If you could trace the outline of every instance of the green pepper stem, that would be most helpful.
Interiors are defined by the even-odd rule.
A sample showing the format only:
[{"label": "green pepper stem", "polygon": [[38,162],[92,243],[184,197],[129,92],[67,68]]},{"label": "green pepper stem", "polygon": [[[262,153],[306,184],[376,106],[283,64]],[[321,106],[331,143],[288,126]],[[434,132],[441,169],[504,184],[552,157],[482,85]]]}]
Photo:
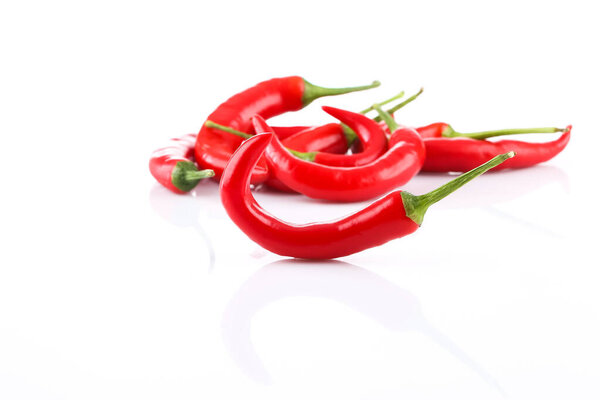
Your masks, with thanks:
[{"label": "green pepper stem", "polygon": [[171,181],[173,185],[183,192],[188,192],[194,188],[198,183],[202,179],[213,177],[215,175],[214,171],[209,169],[205,170],[198,170],[195,164],[189,161],[180,161],[175,166],[171,174]]},{"label": "green pepper stem", "polygon": [[200,170],[196,171],[190,170],[191,171],[186,171],[185,176],[186,180],[198,180],[208,178],[215,176],[215,174],[213,170],[207,169],[205,170]]},{"label": "green pepper stem", "polygon": [[[386,111],[391,114],[392,114],[402,108],[416,99],[423,93],[424,89],[422,87],[417,93],[411,96],[402,102],[391,108]],[[373,119],[377,122],[381,120],[380,116]]]},{"label": "green pepper stem", "polygon": [[358,138],[355,132],[347,125],[343,123],[340,123],[341,127],[346,139],[346,143],[348,148],[352,145],[357,138]]},{"label": "green pepper stem", "polygon": [[294,150],[287,148],[288,151],[295,156],[303,160],[313,162],[318,152],[302,152]]},{"label": "green pepper stem", "polygon": [[[244,132],[238,131],[234,129],[214,122],[209,120],[205,121],[205,126],[216,129],[233,134],[239,136],[243,138],[249,138],[253,136]],[[315,159],[317,152],[302,152],[294,150],[288,148],[287,150],[295,156],[301,159],[312,162]]]},{"label": "green pepper stem", "polygon": [[207,120],[204,125],[209,128],[213,128],[216,129],[233,134],[246,139],[252,137],[252,135],[239,131],[234,129],[214,122],[209,120]]},{"label": "green pepper stem", "polygon": [[303,107],[306,106],[316,99],[321,97],[338,95],[375,88],[382,84],[378,81],[373,81],[370,85],[358,86],[354,87],[336,88],[327,88],[314,85],[304,79],[304,91],[302,97],[302,103]]},{"label": "green pepper stem", "polygon": [[389,129],[391,133],[395,131],[400,127],[390,114],[382,109],[380,104],[375,104],[371,107],[378,112],[380,118],[385,122]]},{"label": "green pepper stem", "polygon": [[531,133],[550,133],[563,132],[566,130],[554,127],[531,128],[513,129],[508,129],[485,131],[469,133],[462,133],[455,131],[452,127],[448,127],[442,134],[442,136],[447,137],[465,137],[475,139],[485,139],[491,137],[520,134]]},{"label": "green pepper stem", "polygon": [[[355,132],[351,128],[344,124],[341,124],[343,132],[346,137],[348,147],[351,147],[358,138]],[[380,107],[404,96],[405,92],[402,91],[396,95],[381,102],[377,103]],[[362,114],[365,114],[369,112],[374,110],[373,105],[359,112]],[[378,115],[374,120],[378,122],[382,119]]]},{"label": "green pepper stem", "polygon": [[[401,98],[405,95],[405,91],[402,91],[396,95],[381,102],[377,103],[381,106],[385,105],[396,100]],[[372,106],[369,107],[359,112],[362,114],[365,114],[373,110]]]},{"label": "green pepper stem", "polygon": [[463,174],[434,190],[425,194],[416,196],[408,192],[402,192],[401,194],[405,210],[407,216],[420,226],[427,210],[430,206],[444,198],[464,185],[471,180],[477,177],[491,169],[499,165],[508,159],[514,157],[515,153],[511,151],[507,153],[496,156],[487,162]]}]

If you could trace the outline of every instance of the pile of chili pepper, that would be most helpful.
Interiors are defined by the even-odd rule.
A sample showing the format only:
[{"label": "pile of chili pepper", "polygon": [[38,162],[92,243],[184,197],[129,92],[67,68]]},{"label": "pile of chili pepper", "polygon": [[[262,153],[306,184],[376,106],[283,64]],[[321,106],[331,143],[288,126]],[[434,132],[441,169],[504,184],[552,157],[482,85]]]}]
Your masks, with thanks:
[{"label": "pile of chili pepper", "polygon": [[[419,97],[422,90],[386,111],[381,107],[404,97],[404,92],[365,109],[359,113],[325,106],[321,109],[339,121],[319,126],[301,126],[283,127],[269,126],[266,120],[281,114],[302,109],[320,97],[344,94],[374,88],[380,85],[378,80],[369,85],[344,88],[325,88],[314,85],[296,75],[264,81],[233,96],[221,104],[208,116],[198,134],[190,134],[171,140],[167,146],[154,152],[150,160],[150,171],[159,183],[175,193],[181,194],[192,190],[202,179],[211,177],[220,182],[221,200],[229,216],[248,237],[268,250],[284,256],[323,259],[345,256],[412,233],[419,227],[428,208],[472,179],[491,169],[526,168],[551,159],[565,148],[570,138],[571,126],[562,129],[554,127],[494,130],[462,134],[448,124],[439,122],[420,127],[403,126],[395,121],[393,114]],[[276,190],[299,193],[312,198],[338,202],[347,202],[377,199],[372,204],[349,216],[332,222],[297,225],[281,221],[261,208],[253,197],[251,187],[264,184]],[[399,189],[421,171],[464,173],[432,192],[417,196]],[[561,133],[557,139],[543,143],[509,140],[489,141],[491,137],[524,133]],[[372,111],[378,114],[372,119],[365,115]]]}]

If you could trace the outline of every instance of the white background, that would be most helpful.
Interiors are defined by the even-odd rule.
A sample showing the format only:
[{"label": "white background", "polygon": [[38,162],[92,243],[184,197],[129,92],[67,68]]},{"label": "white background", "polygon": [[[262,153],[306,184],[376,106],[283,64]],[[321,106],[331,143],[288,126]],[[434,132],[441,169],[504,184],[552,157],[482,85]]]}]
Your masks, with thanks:
[{"label": "white background", "polygon": [[[0,215],[0,399],[531,399],[600,398],[600,334],[597,197],[600,93],[597,11],[587,1],[419,2],[254,2],[42,2],[4,1],[0,7],[0,112],[2,193]],[[332,121],[318,107],[324,104],[356,110],[406,89],[409,94],[425,86],[422,97],[396,115],[399,121],[414,126],[445,120],[462,131],[529,126],[574,126],[571,143],[559,157],[532,169],[486,174],[431,209],[418,233],[337,261],[316,263],[288,260],[255,246],[227,217],[219,201],[217,183],[205,182],[189,196],[175,196],[154,182],[147,169],[148,155],[171,137],[197,131],[208,114],[225,98],[264,79],[296,74],[323,86],[357,85],[380,79],[384,85],[373,91],[320,100],[305,110],[273,119],[280,124],[316,124]],[[300,196],[256,193],[262,205],[279,217],[299,223],[340,217],[367,204],[323,204]],[[450,179],[448,174],[418,175],[404,188],[419,195]],[[540,135],[522,140],[550,140]]]}]

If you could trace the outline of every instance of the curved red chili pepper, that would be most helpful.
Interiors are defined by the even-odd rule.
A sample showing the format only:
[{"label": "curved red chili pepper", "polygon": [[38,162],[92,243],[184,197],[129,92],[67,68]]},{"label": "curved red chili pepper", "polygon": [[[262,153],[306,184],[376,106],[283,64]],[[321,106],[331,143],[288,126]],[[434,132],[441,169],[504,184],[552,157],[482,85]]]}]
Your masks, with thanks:
[{"label": "curved red chili pepper", "polygon": [[[377,159],[368,164],[355,167],[335,167],[318,164],[300,159],[294,156],[283,147],[278,139],[272,140],[265,153],[269,165],[273,167],[273,175],[279,180],[292,189],[309,197],[337,201],[358,201],[370,199],[380,196],[406,183],[419,171],[424,160],[424,145],[419,136],[404,138]],[[338,109],[336,117],[349,126],[356,132],[367,130],[380,131],[381,129],[377,123],[363,115]],[[254,121],[256,132],[272,132],[261,117],[255,116]]]},{"label": "curved red chili pepper", "polygon": [[278,219],[261,208],[254,198],[250,190],[250,183],[252,170],[264,152],[276,138],[271,133],[255,135],[243,143],[234,154],[222,176],[220,187],[221,200],[228,214],[235,224],[254,241],[266,249],[280,255],[300,258],[327,259],[345,256],[373,247],[381,245],[393,239],[399,238],[416,231],[421,224],[426,211],[430,206],[482,173],[511,157],[511,153],[498,156],[472,171],[427,194],[415,196],[407,192],[395,191],[381,198],[365,208],[347,217],[331,222],[300,225],[291,224]]},{"label": "curved red chili pepper", "polygon": [[[299,76],[276,78],[262,82],[233,96],[220,105],[209,115],[208,119],[218,124],[224,125],[241,132],[252,133],[251,116],[258,114],[267,119],[286,112],[299,110],[319,97],[348,93],[354,91],[363,90],[379,86],[379,82],[375,82],[371,85],[351,88],[333,89],[319,87],[311,84]],[[234,135],[226,134],[216,129],[203,125],[198,135],[195,150],[196,160],[201,167],[213,169],[218,180],[234,151],[244,139]],[[268,169],[265,161],[260,161],[253,175],[252,183],[260,183],[268,178]]]},{"label": "curved red chili pepper", "polygon": [[564,133],[556,140],[543,143],[534,143],[511,140],[504,140],[495,142],[465,138],[433,138],[425,139],[426,159],[422,170],[432,172],[447,172],[454,171],[458,172],[467,171],[482,160],[489,159],[489,156],[510,149],[515,151],[517,155],[493,170],[499,170],[509,168],[525,168],[549,160],[561,152],[567,145],[570,139],[571,125],[569,125]]},{"label": "curved red chili pepper", "polygon": [[[399,125],[389,137],[388,144],[389,148],[394,147],[397,143],[405,141],[411,141],[417,144],[420,137],[415,129],[410,127],[404,126]],[[426,159],[426,150],[424,153]]]},{"label": "curved red chili pepper", "polygon": [[[292,136],[281,142],[285,148],[293,150],[293,154],[305,160],[324,165],[343,167],[350,167],[364,165],[373,161],[387,150],[387,137],[382,129],[361,129],[357,133],[363,148],[362,152],[350,155],[329,153],[328,150],[340,151],[348,149],[345,143],[345,131],[352,130],[341,124],[328,124],[326,125],[307,129]],[[268,186],[287,192],[294,192],[271,174],[266,182]],[[323,106],[323,110],[336,118],[340,115],[346,115],[346,111],[331,107]],[[231,128],[226,129],[231,132]]]},{"label": "curved red chili pepper", "polygon": [[[344,154],[347,150],[347,145],[343,128],[339,123],[332,123],[324,125],[306,128],[287,138],[281,142],[286,148],[295,150],[301,152],[324,152],[338,154]],[[297,193],[288,187],[271,174],[265,183],[267,186],[283,192]],[[276,137],[280,138],[281,127],[273,128]]]},{"label": "curved red chili pepper", "polygon": [[389,147],[393,147],[397,143],[404,140],[408,137],[415,141],[415,138],[420,138],[420,143],[422,140],[417,131],[413,128],[401,125],[396,122],[389,111],[385,111],[381,108],[381,104],[374,104],[371,108],[377,112],[380,120],[378,123],[385,132],[389,134],[389,139],[388,143]]},{"label": "curved red chili pepper", "polygon": [[[362,145],[362,152],[350,155],[340,154],[334,154],[323,152],[314,152],[308,160],[319,164],[342,167],[351,167],[365,165],[375,160],[387,150],[387,137],[385,133],[382,129],[375,129],[375,124],[372,124],[372,129],[363,129],[353,130],[358,137]],[[322,109],[335,118],[342,120],[347,116],[348,111],[343,110],[331,107],[323,106]],[[341,126],[343,132],[343,125],[339,125]]]},{"label": "curved red chili pepper", "polygon": [[159,183],[168,189],[178,194],[183,194],[193,189],[201,179],[208,178],[214,176],[213,170],[205,170],[199,171],[192,160],[194,152],[194,144],[196,140],[196,134],[188,134],[178,138],[174,138],[170,140],[171,144],[163,148],[159,149],[152,153],[149,163],[150,172]]},{"label": "curved red chili pepper", "polygon": [[[356,133],[347,126],[340,124],[327,124],[322,126],[309,127],[303,126],[281,127],[271,126],[275,134],[286,148],[300,152],[320,152],[338,154],[345,154],[352,143],[352,153],[359,153],[364,151],[361,141],[356,141],[357,137]],[[352,166],[367,163],[372,156],[371,152],[375,152],[376,143],[371,143],[372,147],[367,146],[366,153],[356,157],[356,159],[343,157],[334,157],[330,159],[329,156],[317,156],[318,160],[314,159],[315,155],[303,155],[295,154],[303,158],[327,165],[344,166]],[[251,137],[250,135],[227,126],[207,120],[206,124],[208,128],[213,128],[234,134],[243,138]],[[422,93],[423,89],[403,102],[387,111],[391,113],[414,101]],[[404,96],[404,91],[378,104],[384,105]],[[372,110],[372,106],[359,112],[363,115]],[[285,186],[279,182],[277,186]],[[380,117],[375,117],[376,122]]]},{"label": "curved red chili pepper", "polygon": [[[325,132],[321,132],[320,127],[281,127],[271,126],[276,136],[281,140],[283,145],[287,148],[303,152],[321,151],[322,152],[338,154],[344,154],[350,146],[355,154],[363,151],[362,142],[355,140],[358,138],[355,132],[347,127],[337,123],[337,129],[330,127],[326,124],[323,128],[328,127]],[[423,91],[422,87],[421,90],[404,101],[391,108],[388,112],[393,113],[416,99]],[[289,130],[293,131],[298,129],[293,142],[286,142],[281,136]],[[314,141],[319,144],[323,139],[332,145],[333,149],[318,145],[313,150],[309,150],[310,143]],[[404,90],[398,94],[379,103],[379,105],[387,104],[404,96]],[[360,114],[365,114],[372,110],[372,106],[361,111]],[[338,165],[329,163],[325,161],[323,164],[330,165]],[[382,126],[387,127],[384,123]],[[324,139],[323,135],[327,135]],[[352,166],[352,163],[347,164]]]},{"label": "curved red chili pepper", "polygon": [[[345,153],[347,149],[344,132],[347,130],[339,124],[327,124],[327,125],[312,127],[291,127],[287,129],[280,127],[272,129],[279,139],[289,133],[290,131],[301,130],[295,134],[286,138],[283,142],[290,151],[300,158],[314,160],[316,152],[325,151],[323,152]],[[226,126],[221,125],[207,119],[205,125],[210,128],[214,128],[244,138],[248,138],[253,135],[238,131]],[[288,192],[295,192],[269,174],[269,176],[265,183],[269,186],[278,190]]]},{"label": "curved red chili pepper", "polygon": [[[373,161],[387,150],[387,137],[383,130],[371,130],[365,129],[358,132],[359,138],[364,150],[360,153],[348,155],[344,154],[335,154],[334,152],[341,153],[347,151],[346,137],[344,132],[348,130],[341,124],[333,123],[305,130],[280,142],[285,148],[304,153],[301,158],[318,164],[343,167],[350,167],[364,165]],[[271,174],[265,184],[280,191],[295,192]],[[323,106],[323,110],[337,118],[340,113],[344,114],[347,112],[331,107]]]}]

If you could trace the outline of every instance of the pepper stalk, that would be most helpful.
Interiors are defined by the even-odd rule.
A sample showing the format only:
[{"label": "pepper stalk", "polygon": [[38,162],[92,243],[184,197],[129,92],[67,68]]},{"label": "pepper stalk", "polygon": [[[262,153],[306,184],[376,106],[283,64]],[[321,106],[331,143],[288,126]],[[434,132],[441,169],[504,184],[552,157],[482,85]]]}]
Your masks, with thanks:
[{"label": "pepper stalk", "polygon": [[515,156],[515,152],[511,151],[510,152],[498,155],[487,162],[463,174],[434,190],[428,193],[421,195],[414,195],[408,192],[403,191],[401,194],[406,214],[406,216],[413,220],[416,224],[421,225],[425,214],[429,207],[455,191],[470,181],[502,163],[508,159]]}]

